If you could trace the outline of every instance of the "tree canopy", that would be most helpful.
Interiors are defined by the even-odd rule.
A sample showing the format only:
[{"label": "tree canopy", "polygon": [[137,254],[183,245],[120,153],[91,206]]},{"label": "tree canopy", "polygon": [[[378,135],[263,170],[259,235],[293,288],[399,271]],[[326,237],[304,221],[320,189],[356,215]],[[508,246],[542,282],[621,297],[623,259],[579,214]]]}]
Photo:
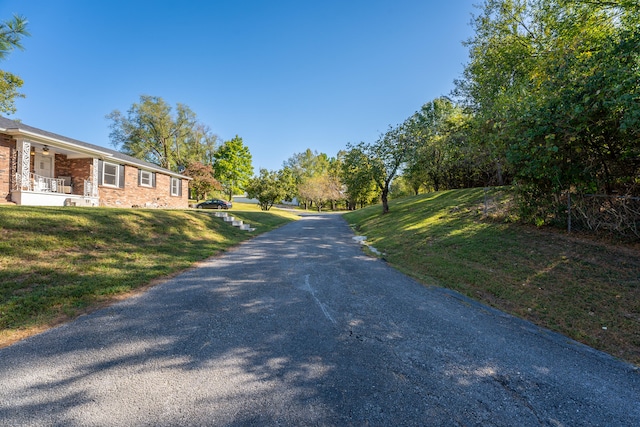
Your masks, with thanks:
[{"label": "tree canopy", "polygon": [[475,35],[467,42],[471,56],[462,79],[458,81],[456,94],[473,115],[472,139],[484,142],[484,147],[492,157],[508,165],[528,210],[525,215],[544,216],[547,211],[557,209],[558,194],[566,190],[590,193],[627,194],[638,193],[640,170],[640,56],[640,2],[621,0],[602,1],[596,0],[488,0],[474,22]]},{"label": "tree canopy", "polygon": [[286,198],[288,185],[290,180],[289,171],[285,169],[276,172],[261,168],[258,176],[250,179],[246,186],[246,190],[248,197],[257,199],[261,210],[267,211],[275,204],[280,202]]},{"label": "tree canopy", "polygon": [[389,212],[389,206],[388,202],[390,187],[392,181],[405,163],[415,152],[417,141],[414,134],[411,133],[409,128],[406,123],[395,127],[390,127],[385,134],[381,135],[375,143],[369,144],[362,142],[355,146],[348,144],[348,151],[355,150],[353,158],[358,158],[363,164],[358,168],[370,177],[377,186],[380,191],[383,213]]},{"label": "tree canopy", "polygon": [[214,172],[213,167],[209,164],[205,164],[197,161],[189,164],[184,172],[188,176],[193,179],[189,182],[189,187],[193,194],[196,200],[201,200],[206,198],[208,194],[215,190],[221,190],[222,188],[221,184],[214,178]]},{"label": "tree canopy", "polygon": [[214,154],[215,161],[213,165],[216,177],[221,183],[225,192],[230,200],[237,191],[244,191],[246,186],[253,174],[252,156],[248,148],[244,144],[242,138],[237,135],[233,139],[224,142]]},{"label": "tree canopy", "polygon": [[314,204],[314,200],[308,196],[313,193],[317,200],[317,194],[308,190],[319,187],[316,185],[307,185],[310,180],[315,180],[317,185],[317,178],[328,174],[331,168],[331,160],[327,154],[314,151],[308,148],[303,152],[293,154],[287,161],[283,162],[283,167],[289,170],[293,179],[295,186],[295,194],[292,194],[293,197],[298,197],[300,202],[306,207]]},{"label": "tree canopy", "polygon": [[364,143],[354,146],[349,144],[346,152],[342,153],[341,175],[341,180],[345,187],[348,209],[356,209],[358,205],[361,207],[379,198],[379,191],[373,179],[365,149]]},{"label": "tree canopy", "polygon": [[[15,49],[23,50],[22,38],[30,35],[27,29],[27,20],[23,17],[15,14],[12,19],[0,22],[0,61],[6,60],[9,54]],[[18,92],[24,82],[19,76],[0,69],[0,113],[15,113],[16,109],[15,104],[15,98],[24,98],[24,94]]]},{"label": "tree canopy", "polygon": [[139,103],[134,103],[125,115],[116,109],[106,117],[112,121],[110,126],[111,130],[110,137],[112,144],[118,149],[124,153],[171,170],[177,171],[187,166],[189,162],[206,160],[197,156],[207,152],[200,146],[204,140],[209,145],[216,139],[207,133],[207,129],[198,123],[194,112],[184,104],[177,104],[174,115],[171,108],[161,97],[142,95]]}]

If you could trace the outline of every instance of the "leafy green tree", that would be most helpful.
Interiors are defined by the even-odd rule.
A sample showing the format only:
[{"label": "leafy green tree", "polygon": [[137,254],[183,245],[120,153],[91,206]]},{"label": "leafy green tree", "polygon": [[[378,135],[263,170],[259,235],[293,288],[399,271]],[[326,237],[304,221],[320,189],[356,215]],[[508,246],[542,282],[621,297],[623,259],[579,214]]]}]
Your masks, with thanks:
[{"label": "leafy green tree", "polygon": [[218,145],[218,136],[212,133],[208,126],[197,122],[184,139],[184,147],[179,153],[178,160],[180,164],[189,164],[195,162],[199,162],[206,165],[213,165],[215,162],[215,155]]},{"label": "leafy green tree", "polygon": [[407,181],[417,194],[421,187],[430,187],[438,192],[447,180],[447,170],[451,152],[454,147],[448,144],[445,121],[453,114],[454,108],[453,104],[448,98],[438,98],[422,106],[421,110],[417,112],[405,122],[409,131],[417,141],[415,155],[409,160],[404,174]]},{"label": "leafy green tree", "polygon": [[346,192],[346,188],[342,179],[342,166],[344,154],[342,150],[334,157],[329,158],[329,164],[327,174],[330,182],[329,187],[330,198],[329,200],[332,206],[332,210],[337,210],[337,204],[341,202],[346,202],[347,197]]},{"label": "leafy green tree", "polygon": [[298,192],[297,190],[297,186],[293,172],[289,167],[283,167],[279,172],[278,170],[279,177],[284,189],[285,193],[284,200],[290,202],[295,198]]},{"label": "leafy green tree", "polygon": [[526,113],[516,124],[524,137],[511,147],[507,154],[520,173],[519,177],[525,185],[554,194],[570,188],[585,192],[624,193],[632,190],[633,180],[640,172],[638,139],[640,135],[640,69],[638,49],[640,42],[640,6],[616,2],[559,1],[552,3],[552,13],[543,16],[543,25],[554,29],[559,35],[546,39],[547,54],[544,61],[537,62],[532,80],[536,85],[523,104]]},{"label": "leafy green tree", "polygon": [[15,101],[16,98],[23,98],[26,96],[18,91],[24,82],[19,76],[2,70],[0,70],[0,113],[5,113],[12,114],[16,112]]},{"label": "leafy green tree", "polygon": [[360,154],[364,163],[363,170],[367,171],[380,190],[380,197],[382,202],[383,214],[389,213],[389,208],[388,201],[389,197],[390,185],[403,164],[415,153],[416,143],[414,136],[405,125],[400,125],[394,128],[392,127],[374,143],[370,144],[361,143],[356,146],[348,145],[349,150],[356,149]]},{"label": "leafy green tree", "polygon": [[[12,19],[0,23],[0,61],[5,60],[14,49],[24,50],[21,42],[22,38],[30,35],[27,29],[27,20],[21,16],[15,15]],[[22,86],[24,82],[19,76],[0,69],[0,113],[15,113],[15,98],[24,98],[24,94],[20,93],[19,90]]]},{"label": "leafy green tree", "polygon": [[391,199],[406,197],[414,195],[417,195],[416,191],[408,182],[405,174],[398,176],[392,181],[389,194]]},{"label": "leafy green tree", "polygon": [[341,182],[345,185],[348,209],[353,211],[358,206],[363,207],[374,200],[379,198],[379,192],[373,179],[367,155],[364,151],[365,146],[364,142],[354,146],[349,143],[347,151],[338,154],[342,157],[341,168]]},{"label": "leafy green tree", "polygon": [[405,127],[401,125],[395,128],[391,128],[373,144],[367,147],[366,152],[368,156],[373,178],[381,192],[380,196],[383,208],[383,215],[389,212],[388,200],[390,188],[390,184],[403,164],[415,152],[416,142],[412,135],[406,131]]},{"label": "leafy green tree", "polygon": [[302,182],[306,179],[323,174],[325,172],[329,169],[329,157],[324,153],[319,153],[310,149],[308,149],[303,152],[293,154],[288,160],[284,162],[283,166],[290,168],[298,183]]},{"label": "leafy green tree", "polygon": [[583,192],[628,193],[637,192],[640,172],[640,150],[637,142],[640,135],[640,65],[637,47],[640,43],[640,2],[624,0],[603,1],[595,0],[486,0],[481,14],[474,20],[475,34],[467,44],[470,49],[470,61],[461,80],[457,82],[457,92],[473,116],[471,140],[488,148],[498,171],[504,162],[513,175],[521,196],[522,214],[537,221],[544,220],[563,207],[558,204],[561,192],[569,189]]},{"label": "leafy green tree", "polygon": [[327,173],[330,167],[330,160],[327,154],[308,149],[303,152],[292,155],[288,160],[283,163],[283,167],[288,168],[291,172],[295,181],[297,190],[295,195],[299,197],[301,202],[306,209],[309,204],[313,204],[312,200],[308,199],[301,194],[299,190],[300,186],[305,184],[310,179]]},{"label": "leafy green tree", "polygon": [[267,211],[275,204],[281,202],[286,197],[289,177],[287,175],[288,171],[271,171],[261,168],[258,176],[250,179],[245,187],[248,197],[257,199],[262,210]]},{"label": "leafy green tree", "polygon": [[222,185],[225,192],[231,201],[234,193],[244,190],[253,173],[252,158],[250,151],[244,144],[242,138],[236,135],[233,139],[224,142],[214,154],[215,161],[214,166],[215,175]]},{"label": "leafy green tree", "polygon": [[184,173],[193,179],[189,183],[189,187],[196,200],[201,200],[206,198],[208,194],[215,190],[221,190],[222,188],[221,184],[214,178],[214,174],[213,167],[209,164],[204,164],[200,162],[192,162],[187,167]]},{"label": "leafy green tree", "polygon": [[142,95],[139,103],[134,103],[125,116],[120,111],[115,110],[106,117],[112,121],[110,126],[111,131],[109,136],[113,145],[124,153],[171,170],[177,170],[181,167],[185,167],[188,160],[186,154],[185,142],[192,133],[197,123],[195,113],[183,104],[177,104],[176,113],[172,115],[172,108],[160,97]]},{"label": "leafy green tree", "polygon": [[442,97],[427,103],[404,123],[416,140],[416,152],[408,161],[404,171],[405,178],[417,194],[421,187],[437,191],[441,189],[464,188],[489,184],[496,181],[497,172],[484,146],[477,144],[470,138],[472,117],[448,98]]}]

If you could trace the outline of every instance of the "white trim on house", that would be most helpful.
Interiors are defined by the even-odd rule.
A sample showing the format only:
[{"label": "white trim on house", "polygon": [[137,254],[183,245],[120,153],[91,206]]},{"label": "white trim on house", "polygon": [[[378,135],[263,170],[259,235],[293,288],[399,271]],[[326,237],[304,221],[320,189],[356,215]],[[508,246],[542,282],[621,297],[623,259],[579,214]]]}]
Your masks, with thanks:
[{"label": "white trim on house", "polygon": [[[133,206],[154,204],[177,207],[187,207],[189,201],[185,196],[186,187],[183,183],[192,178],[116,151],[79,141],[29,126],[0,116],[0,134],[6,135],[9,145],[0,146],[0,149],[11,163],[5,172],[3,169],[0,183],[3,196],[19,205],[59,206],[66,205],[96,206],[100,204],[107,206]],[[36,163],[39,159],[50,159],[51,168],[40,169]],[[138,170],[138,179],[136,184],[131,180],[130,169]],[[162,176],[161,189],[156,186],[156,176]],[[161,201],[173,197],[181,198],[172,202]],[[14,144],[15,152],[11,154],[11,144]],[[169,178],[169,188],[167,189],[167,178]]]},{"label": "white trim on house", "polygon": [[173,177],[171,177],[170,182],[170,195],[172,196],[176,196],[176,197],[181,195],[181,180],[177,178]]},{"label": "white trim on house", "polygon": [[[113,163],[105,161],[104,160],[102,170],[102,185],[108,187],[117,188],[119,187],[120,179],[119,173],[120,169],[120,165],[116,163]],[[108,172],[107,169],[113,169],[113,171]]]},{"label": "white trim on house", "polygon": [[139,185],[143,187],[152,188],[153,186],[153,172],[147,170],[141,169],[139,169]]}]

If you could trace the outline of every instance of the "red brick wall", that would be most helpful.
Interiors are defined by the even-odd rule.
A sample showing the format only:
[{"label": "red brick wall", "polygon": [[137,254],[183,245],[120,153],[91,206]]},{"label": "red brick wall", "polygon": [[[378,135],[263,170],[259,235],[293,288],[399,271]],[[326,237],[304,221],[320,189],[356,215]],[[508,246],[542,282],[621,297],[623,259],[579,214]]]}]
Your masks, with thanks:
[{"label": "red brick wall", "polygon": [[188,208],[188,180],[182,180],[182,197],[171,196],[170,191],[170,176],[158,173],[156,173],[156,184],[155,188],[145,187],[138,185],[138,168],[131,166],[125,166],[125,188],[115,188],[101,185],[99,188],[100,206],[123,207],[147,207]]},{"label": "red brick wall", "polygon": [[10,201],[11,197],[10,193],[11,189],[11,158],[12,152],[15,152],[15,141],[8,135],[0,134],[0,201]]},{"label": "red brick wall", "polygon": [[[138,167],[125,166],[125,188],[123,189],[99,186],[100,205],[113,207],[152,206],[175,208],[188,208],[188,180],[182,179],[182,197],[170,196],[170,176],[156,172],[156,188],[143,187],[138,185]],[[93,158],[69,159],[66,155],[56,154],[54,165],[55,169],[54,176],[72,176],[73,194],[84,195],[84,180],[91,180],[93,173]],[[0,201],[11,201],[11,185],[12,181],[11,174],[12,156],[16,156],[16,142],[10,135],[0,134]],[[33,155],[31,161],[31,170],[33,170]]]},{"label": "red brick wall", "polygon": [[55,154],[55,158],[54,165],[55,169],[54,174],[55,177],[64,176],[71,176],[71,172],[70,161],[65,154]]},{"label": "red brick wall", "polygon": [[73,194],[80,195],[84,195],[84,180],[91,181],[93,172],[93,158],[83,158],[81,159],[72,159],[68,160],[68,169],[69,173],[63,176],[72,176]]}]

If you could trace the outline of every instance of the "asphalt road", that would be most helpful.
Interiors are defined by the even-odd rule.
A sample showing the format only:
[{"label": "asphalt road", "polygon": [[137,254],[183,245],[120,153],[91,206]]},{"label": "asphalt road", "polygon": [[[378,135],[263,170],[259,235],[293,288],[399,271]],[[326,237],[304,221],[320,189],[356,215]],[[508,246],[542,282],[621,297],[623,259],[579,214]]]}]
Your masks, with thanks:
[{"label": "asphalt road", "polygon": [[364,255],[345,221],[337,215],[310,216],[258,237],[140,295],[4,349],[0,350],[0,426],[124,426],[203,425],[220,426],[271,425],[294,426],[640,426],[640,373],[635,368],[568,339],[469,300],[453,292],[420,285],[378,260]]}]

